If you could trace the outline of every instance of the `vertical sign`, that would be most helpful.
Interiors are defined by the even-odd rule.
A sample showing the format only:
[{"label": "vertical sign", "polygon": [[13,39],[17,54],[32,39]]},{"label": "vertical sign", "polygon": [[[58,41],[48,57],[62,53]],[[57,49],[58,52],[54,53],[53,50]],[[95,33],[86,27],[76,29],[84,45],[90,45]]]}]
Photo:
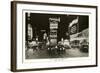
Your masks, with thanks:
[{"label": "vertical sign", "polygon": [[60,22],[60,18],[49,18],[50,24],[50,43],[54,45],[57,44],[57,34],[58,26],[58,22]]}]

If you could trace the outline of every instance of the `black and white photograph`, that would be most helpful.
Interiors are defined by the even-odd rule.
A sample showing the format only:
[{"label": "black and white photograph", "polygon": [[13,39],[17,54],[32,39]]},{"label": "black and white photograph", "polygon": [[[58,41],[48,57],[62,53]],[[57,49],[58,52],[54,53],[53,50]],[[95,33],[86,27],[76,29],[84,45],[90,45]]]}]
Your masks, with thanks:
[{"label": "black and white photograph", "polygon": [[12,1],[11,6],[12,7],[11,12],[11,67],[12,71],[27,71],[55,69],[77,68],[86,67],[93,67],[97,66],[97,6],[78,5],[68,4],[47,3],[29,2],[24,2]]},{"label": "black and white photograph", "polygon": [[34,13],[30,13],[26,12],[25,14],[26,30],[25,36],[26,34],[25,40],[26,38],[25,45],[26,46],[25,57],[27,59],[36,59],[53,58],[65,58],[82,57],[88,57],[89,53],[89,16],[85,15],[77,15],[61,14],[48,14]]}]

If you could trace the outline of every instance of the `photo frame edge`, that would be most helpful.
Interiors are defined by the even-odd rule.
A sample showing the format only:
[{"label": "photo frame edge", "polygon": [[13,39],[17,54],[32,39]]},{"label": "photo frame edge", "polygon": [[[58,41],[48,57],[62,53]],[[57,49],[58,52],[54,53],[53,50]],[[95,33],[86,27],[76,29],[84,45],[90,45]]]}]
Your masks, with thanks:
[{"label": "photo frame edge", "polygon": [[[64,4],[50,3],[35,2],[28,2],[24,1],[26,2],[22,1],[11,1],[11,71],[15,72],[26,71],[30,71],[45,70],[49,70],[58,69],[62,69],[77,68],[91,67],[95,67],[98,66],[98,46],[97,48],[98,44],[98,40],[97,42],[98,38],[97,35],[98,37],[98,28],[97,30],[98,26],[97,28],[98,24],[98,16],[97,18],[98,14],[98,7],[96,6],[80,5],[68,4]],[[16,62],[17,58],[16,60],[17,54],[17,50],[16,52],[17,48],[17,42],[16,44],[17,40],[17,26],[16,28],[17,25],[16,18],[17,20],[16,15],[17,11],[16,8],[18,3],[34,4],[41,4],[46,5],[44,4],[49,5],[47,4],[52,5],[54,5],[63,6],[61,5],[66,6],[72,6],[81,7],[92,8],[96,8],[96,64],[94,65],[89,65],[81,66],[77,66],[63,67],[46,68],[34,69],[22,69],[18,70],[17,67],[17,60]]]}]

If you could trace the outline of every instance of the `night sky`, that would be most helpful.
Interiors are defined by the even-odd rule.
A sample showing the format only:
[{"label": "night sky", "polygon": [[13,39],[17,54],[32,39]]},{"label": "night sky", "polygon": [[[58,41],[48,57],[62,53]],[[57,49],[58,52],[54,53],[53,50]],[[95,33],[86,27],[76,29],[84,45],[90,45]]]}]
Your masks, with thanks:
[{"label": "night sky", "polygon": [[[50,32],[49,27],[49,18],[60,18],[60,22],[58,24],[58,30],[59,28],[58,33],[58,37],[59,35],[58,39],[62,38],[61,37],[65,38],[65,36],[66,38],[65,33],[68,32],[68,28],[69,24],[72,20],[77,18],[77,16],[79,17],[79,23],[78,21],[79,25],[79,32],[80,32],[85,29],[89,27],[89,17],[87,16],[81,16],[83,15],[79,16],[81,15],[69,15],[65,14],[67,15],[57,14],[43,14],[35,13],[31,13],[30,17],[30,21],[28,20],[27,13],[26,14],[26,28],[27,28],[27,24],[30,23],[32,24],[33,32],[33,36],[35,36],[34,33],[35,33],[34,30],[36,30],[38,35],[41,37],[42,36],[40,30],[46,30],[48,34],[49,30]],[[26,31],[27,34],[27,29]]]}]

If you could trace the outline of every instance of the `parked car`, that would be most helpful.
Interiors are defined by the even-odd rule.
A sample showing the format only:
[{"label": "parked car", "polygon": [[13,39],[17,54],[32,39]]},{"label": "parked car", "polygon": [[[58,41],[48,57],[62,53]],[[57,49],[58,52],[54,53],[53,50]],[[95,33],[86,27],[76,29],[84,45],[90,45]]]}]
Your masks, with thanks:
[{"label": "parked car", "polygon": [[84,52],[88,52],[89,48],[88,50],[89,46],[87,45],[82,45],[81,44],[80,51]]},{"label": "parked car", "polygon": [[84,52],[88,52],[89,50],[89,42],[88,44],[87,40],[83,40],[80,44],[81,44],[80,49],[80,51]]}]

